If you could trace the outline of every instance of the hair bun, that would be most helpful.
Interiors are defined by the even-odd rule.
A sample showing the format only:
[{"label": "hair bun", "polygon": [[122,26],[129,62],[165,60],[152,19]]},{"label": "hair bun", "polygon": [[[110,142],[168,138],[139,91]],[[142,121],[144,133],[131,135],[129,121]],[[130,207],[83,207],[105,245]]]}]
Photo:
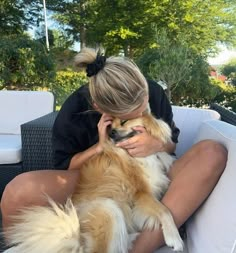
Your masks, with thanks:
[{"label": "hair bun", "polygon": [[97,54],[97,56],[94,62],[91,63],[87,65],[86,72],[88,77],[94,76],[95,75],[105,66],[106,58],[105,56]]}]

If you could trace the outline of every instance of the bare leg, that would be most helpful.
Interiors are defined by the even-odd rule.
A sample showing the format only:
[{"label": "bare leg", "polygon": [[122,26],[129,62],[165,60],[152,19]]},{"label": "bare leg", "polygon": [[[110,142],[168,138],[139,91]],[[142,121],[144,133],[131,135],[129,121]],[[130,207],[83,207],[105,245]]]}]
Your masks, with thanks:
[{"label": "bare leg", "polygon": [[[172,181],[168,190],[162,200],[163,204],[167,206],[171,212],[177,226],[180,227],[194,212],[203,202],[208,196],[214,188],[224,170],[227,159],[227,152],[223,146],[213,141],[208,140],[200,142],[192,147],[188,152],[174,163],[169,175]],[[161,230],[156,231],[144,231],[137,239],[131,252],[134,253],[150,253],[164,245],[163,236]]]},{"label": "bare leg", "polygon": [[43,193],[45,193],[59,203],[64,203],[68,196],[70,196],[73,192],[79,177],[79,171],[43,170],[40,171],[33,171],[21,174],[15,178],[7,185],[3,194],[1,202],[2,220],[4,230],[11,225],[12,221],[11,216],[16,214],[19,209],[27,206],[38,205],[47,205],[47,201]]},{"label": "bare leg", "polygon": [[175,251],[179,251],[183,250],[183,243],[181,238],[179,234],[172,216],[168,209],[165,205],[159,201],[155,200],[153,196],[148,193],[139,193],[136,197],[134,204],[134,210],[133,217],[136,227],[140,228],[140,231],[144,227],[147,229],[158,229],[160,224],[161,224],[162,229],[166,244],[170,247],[172,247]]}]

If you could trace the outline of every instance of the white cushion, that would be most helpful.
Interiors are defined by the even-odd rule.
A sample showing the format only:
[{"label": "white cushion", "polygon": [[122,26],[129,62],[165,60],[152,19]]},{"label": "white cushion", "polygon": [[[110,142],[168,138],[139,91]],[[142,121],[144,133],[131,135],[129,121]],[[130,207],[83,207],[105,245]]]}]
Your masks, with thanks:
[{"label": "white cushion", "polygon": [[10,164],[19,163],[21,160],[21,135],[1,135],[0,133],[0,164]]},{"label": "white cushion", "polygon": [[207,200],[203,205],[190,220],[187,225],[187,242],[190,253],[197,253],[201,252],[212,253],[236,253],[236,175],[236,127],[225,122],[219,121],[211,120],[203,123],[200,128],[199,134],[195,142],[206,139],[213,139],[223,144],[228,150],[228,160],[226,168],[215,188]]},{"label": "white cushion", "polygon": [[0,134],[20,134],[20,125],[29,121],[35,119],[53,111],[54,107],[54,97],[51,92],[39,91],[0,91]]},{"label": "white cushion", "polygon": [[220,114],[217,112],[213,110],[207,109],[191,108],[176,106],[172,106],[173,114],[173,118],[176,125],[180,130],[179,141],[176,148],[176,153],[177,157],[179,157],[183,154],[193,145],[194,141],[195,138],[199,130],[199,128],[202,122],[206,120],[213,119],[220,119]]}]

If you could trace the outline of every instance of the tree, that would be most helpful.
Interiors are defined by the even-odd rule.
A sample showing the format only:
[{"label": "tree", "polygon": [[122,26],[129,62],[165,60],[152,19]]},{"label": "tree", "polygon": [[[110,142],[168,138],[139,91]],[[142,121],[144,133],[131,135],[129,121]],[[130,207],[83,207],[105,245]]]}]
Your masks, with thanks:
[{"label": "tree", "polygon": [[147,49],[143,55],[137,60],[137,63],[146,77],[159,81],[164,81],[167,86],[167,94],[170,100],[172,100],[175,104],[179,104],[182,98],[189,98],[188,101],[201,101],[201,98],[204,98],[204,101],[211,101],[218,93],[219,89],[211,84],[209,78],[209,65],[204,55],[198,54],[192,49],[188,48],[182,41],[174,41],[167,37],[167,33],[163,32],[162,35],[157,36],[156,42],[159,46],[157,48]]},{"label": "tree", "polygon": [[222,66],[221,69],[222,74],[228,77],[231,73],[236,72],[236,58],[234,59],[232,59],[227,63]]},{"label": "tree", "polygon": [[155,1],[145,0],[126,1],[120,0],[115,1],[105,0],[99,0],[91,7],[94,11],[95,15],[93,15],[93,22],[91,22],[91,29],[87,29],[87,39],[89,44],[93,44],[97,43],[105,47],[109,55],[122,51],[124,55],[133,58],[142,52],[146,48],[151,47],[155,35],[155,31],[153,28],[153,22],[155,7]]},{"label": "tree", "polygon": [[167,1],[161,1],[162,8],[159,8],[159,12],[154,21],[158,30],[163,27],[167,32],[169,38],[174,41],[184,40],[187,45],[196,52],[202,54],[214,52],[215,48],[216,42],[221,42],[231,44],[235,44],[236,40],[236,15],[235,17],[236,3],[234,0],[229,1],[221,0],[212,1],[210,0],[186,0],[180,1],[171,0]]},{"label": "tree", "polygon": [[222,66],[221,70],[223,75],[227,76],[228,79],[231,80],[232,84],[236,86],[236,59],[233,59],[226,64]]},{"label": "tree", "polygon": [[28,28],[33,25],[35,25],[42,19],[42,15],[39,15],[42,9],[42,2],[39,0],[34,1],[32,0],[10,0],[12,1],[5,0],[1,0],[0,5],[0,30],[1,36],[6,35],[18,34],[22,34]]},{"label": "tree", "polygon": [[6,88],[9,89],[33,89],[36,87],[46,87],[49,83],[54,77],[55,73],[54,68],[54,64],[53,60],[51,56],[47,51],[43,44],[33,40],[26,35],[18,36],[12,36],[5,38],[0,38],[0,56],[1,54],[0,63],[0,89]]},{"label": "tree", "polygon": [[54,15],[53,16],[56,21],[62,26],[63,31],[65,31],[68,35],[73,37],[74,41],[80,41],[81,47],[87,46],[86,45],[86,31],[88,27],[89,27],[91,22],[90,9],[91,0],[75,0],[69,1],[63,0],[65,1],[57,0],[48,0],[47,3],[47,8],[53,11]]},{"label": "tree", "polygon": [[[167,36],[163,31],[163,35],[157,37],[157,41],[158,47],[154,49],[147,50],[145,54],[139,59],[138,63],[141,67],[145,65],[144,71],[147,76],[157,81],[164,81],[167,85],[167,94],[170,99],[171,97],[171,92],[174,91],[179,84],[184,81],[187,83],[190,79],[190,73],[193,60],[191,56],[191,51],[185,45],[178,42],[173,43]],[[149,60],[142,62],[145,58]]]},{"label": "tree", "polygon": [[189,81],[182,80],[180,84],[176,88],[173,92],[172,100],[174,104],[179,104],[184,105],[183,100],[185,100],[187,104],[195,104],[195,106],[200,107],[205,104],[212,102],[215,97],[220,93],[220,88],[216,85],[212,85],[212,84],[209,78],[209,65],[205,57],[201,55],[197,55],[193,52],[191,56],[192,60],[192,63],[189,74]]},{"label": "tree", "polygon": [[184,38],[186,44],[197,53],[206,54],[213,52],[217,41],[232,44],[236,42],[236,18],[235,14],[236,4],[235,0],[217,0],[213,2],[209,0],[185,0],[181,1],[169,0],[162,0],[158,1],[152,0],[132,0],[128,1],[120,0],[82,0],[64,1],[54,0],[50,8],[57,12],[56,18],[61,24],[66,25],[67,31],[73,34],[74,38],[80,40],[82,45],[102,45],[107,48],[108,54],[115,53],[121,51],[126,55],[130,57],[135,57],[141,55],[146,48],[151,48],[156,46],[155,36],[156,30],[165,29],[168,33],[168,37],[174,41],[179,40]]}]

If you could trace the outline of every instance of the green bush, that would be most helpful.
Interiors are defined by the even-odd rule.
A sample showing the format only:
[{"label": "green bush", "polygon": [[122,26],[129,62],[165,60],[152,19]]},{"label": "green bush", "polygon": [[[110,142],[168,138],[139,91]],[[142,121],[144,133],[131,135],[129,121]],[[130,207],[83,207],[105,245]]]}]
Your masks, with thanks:
[{"label": "green bush", "polygon": [[40,43],[30,38],[26,35],[20,35],[18,36],[14,36],[2,37],[0,40],[0,89],[6,88],[7,89],[37,89],[37,87],[43,87],[47,86],[50,81],[54,78],[55,73],[54,68],[54,64],[53,60],[51,56],[46,50],[44,46]]},{"label": "green bush", "polygon": [[75,72],[69,69],[65,71],[58,71],[56,74],[55,80],[54,81],[50,83],[50,89],[54,94],[56,98],[56,105],[58,109],[63,104],[67,97],[82,85],[87,84],[88,80],[85,73],[79,72]]},{"label": "green bush", "polygon": [[181,106],[194,107],[203,107],[208,108],[210,103],[217,103],[232,111],[236,112],[236,87],[231,85],[224,84],[224,83],[218,80],[214,79],[210,79],[210,84],[205,87],[204,92],[205,90],[205,95],[199,96],[201,97],[191,96],[192,95],[186,93],[181,97],[178,98],[178,101],[172,101],[173,103]]},{"label": "green bush", "polygon": [[218,103],[223,106],[235,112],[236,112],[236,87],[232,85],[228,85],[220,81],[219,81],[212,79],[213,86],[214,85],[216,85],[220,90],[220,92],[215,96],[214,101],[214,102]]}]

